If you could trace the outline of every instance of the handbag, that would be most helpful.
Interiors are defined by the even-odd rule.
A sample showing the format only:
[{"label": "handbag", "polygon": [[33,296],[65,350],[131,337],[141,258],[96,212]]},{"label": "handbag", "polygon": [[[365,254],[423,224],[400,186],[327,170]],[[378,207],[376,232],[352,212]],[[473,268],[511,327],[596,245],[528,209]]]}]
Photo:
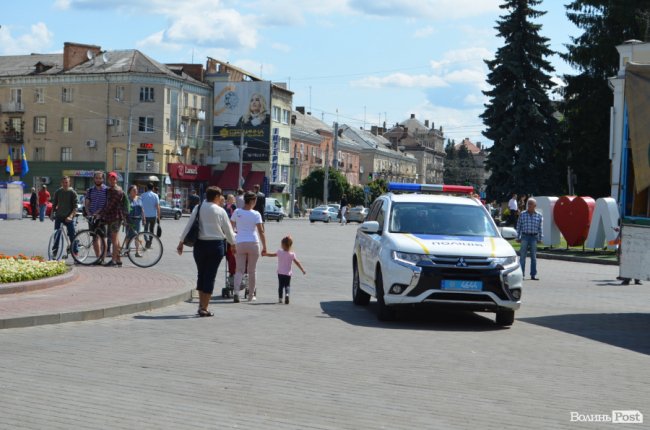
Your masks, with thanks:
[{"label": "handbag", "polygon": [[183,244],[189,247],[193,247],[195,243],[198,239],[199,233],[199,220],[200,210],[202,203],[200,203],[197,209],[196,217],[193,223],[188,232],[183,240]]},{"label": "handbag", "polygon": [[162,234],[162,229],[159,221],[157,225],[156,235],[160,238]]}]

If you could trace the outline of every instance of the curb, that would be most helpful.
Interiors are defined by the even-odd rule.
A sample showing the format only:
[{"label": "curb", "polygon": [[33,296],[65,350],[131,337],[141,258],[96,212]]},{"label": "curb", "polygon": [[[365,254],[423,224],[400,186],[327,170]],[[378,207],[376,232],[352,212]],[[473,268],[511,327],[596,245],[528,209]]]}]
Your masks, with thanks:
[{"label": "curb", "polygon": [[153,310],[159,308],[170,306],[182,301],[191,300],[192,296],[192,289],[181,293],[177,293],[167,297],[145,301],[143,302],[117,306],[79,311],[10,318],[6,319],[0,319],[0,329],[19,328],[61,323],[87,321],[113,317]]},{"label": "curb", "polygon": [[559,260],[572,262],[587,263],[605,265],[619,266],[617,261],[604,260],[586,257],[572,256],[567,256],[541,252],[537,251],[537,257],[539,258],[553,260]]},{"label": "curb", "polygon": [[31,281],[25,281],[1,285],[0,286],[0,295],[5,294],[21,293],[35,291],[62,285],[76,280],[79,274],[77,270],[72,266],[69,271],[64,274],[52,277]]}]

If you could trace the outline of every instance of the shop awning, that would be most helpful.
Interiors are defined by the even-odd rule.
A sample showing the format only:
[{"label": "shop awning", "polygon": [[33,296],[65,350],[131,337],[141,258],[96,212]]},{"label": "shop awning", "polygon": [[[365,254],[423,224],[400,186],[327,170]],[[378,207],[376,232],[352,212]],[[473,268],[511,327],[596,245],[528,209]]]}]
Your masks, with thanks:
[{"label": "shop awning", "polygon": [[260,185],[261,188],[264,182],[265,172],[261,171],[251,171],[248,175],[244,184],[244,190],[252,190],[254,185]]}]

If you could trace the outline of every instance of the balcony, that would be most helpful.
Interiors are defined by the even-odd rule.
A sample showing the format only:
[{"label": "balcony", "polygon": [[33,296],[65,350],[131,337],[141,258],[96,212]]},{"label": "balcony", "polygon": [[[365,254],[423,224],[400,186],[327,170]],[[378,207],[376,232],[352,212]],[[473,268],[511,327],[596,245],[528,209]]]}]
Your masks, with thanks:
[{"label": "balcony", "polygon": [[0,107],[2,113],[24,113],[24,106],[22,103],[16,102],[10,102],[6,103],[3,103]]},{"label": "balcony", "polygon": [[10,144],[24,144],[24,135],[22,132],[18,132],[11,130],[13,131],[8,131],[0,133],[0,142]]},{"label": "balcony", "polygon": [[205,111],[202,110],[198,108],[191,107],[185,106],[187,107],[183,107],[181,115],[184,119],[185,118],[192,120],[205,120]]},{"label": "balcony", "polygon": [[151,161],[147,161],[145,162],[140,162],[136,163],[136,172],[156,173],[160,173],[160,164],[159,162]]}]

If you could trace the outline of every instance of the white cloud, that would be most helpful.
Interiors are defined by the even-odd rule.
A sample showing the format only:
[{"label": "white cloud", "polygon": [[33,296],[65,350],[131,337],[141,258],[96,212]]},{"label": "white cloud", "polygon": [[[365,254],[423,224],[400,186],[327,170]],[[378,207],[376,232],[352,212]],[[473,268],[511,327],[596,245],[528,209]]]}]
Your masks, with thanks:
[{"label": "white cloud", "polygon": [[56,9],[65,10],[69,9],[71,4],[71,0],[56,0],[54,4],[54,6]]},{"label": "white cloud", "polygon": [[330,16],[340,14],[347,14],[351,13],[347,0],[309,1],[283,0],[256,0],[252,5],[249,10],[259,16],[259,22],[265,25],[272,26],[283,26],[288,25],[293,26],[300,25],[304,25],[306,21],[305,15]]},{"label": "white cloud", "polygon": [[290,52],[291,51],[291,47],[288,45],[281,43],[272,43],[271,46],[272,49],[286,53]]},{"label": "white cloud", "polygon": [[440,61],[432,60],[430,63],[433,69],[442,71],[457,67],[460,65],[466,66],[470,66],[473,68],[481,68],[485,67],[483,59],[493,59],[494,53],[487,49],[482,47],[473,47],[469,48],[464,48],[445,52]]},{"label": "white cloud", "polygon": [[483,108],[458,109],[435,105],[429,102],[425,102],[409,110],[416,113],[416,117],[426,119],[431,119],[437,129],[442,125],[445,138],[454,139],[458,142],[468,136],[473,143],[480,142],[492,144],[480,133],[485,128],[479,115],[483,113]]},{"label": "white cloud", "polygon": [[444,87],[448,85],[443,79],[437,76],[420,74],[418,75],[411,75],[403,73],[394,73],[384,77],[378,77],[372,76],[353,81],[349,84],[354,87],[367,87],[371,88],[392,87],[417,88],[429,88]]},{"label": "white cloud", "polygon": [[183,45],[181,44],[166,42],[163,29],[161,31],[154,33],[142,40],[136,42],[136,46],[138,49],[145,50],[151,49],[153,50],[176,51],[180,51],[183,49]]},{"label": "white cloud", "polygon": [[30,32],[14,38],[11,33],[11,27],[4,27],[0,28],[0,51],[5,55],[24,55],[27,51],[28,53],[37,52],[47,52],[53,40],[53,33],[47,27],[45,23],[40,22],[30,27]]},{"label": "white cloud", "polygon": [[434,34],[435,30],[433,26],[429,26],[422,28],[418,29],[414,32],[413,37],[418,38],[424,38]]},{"label": "white cloud", "polygon": [[500,0],[350,0],[349,5],[353,10],[370,15],[385,16],[393,17],[400,16],[419,18],[423,17],[440,20],[447,20],[466,17],[477,16],[482,14],[498,12],[499,8]]}]

